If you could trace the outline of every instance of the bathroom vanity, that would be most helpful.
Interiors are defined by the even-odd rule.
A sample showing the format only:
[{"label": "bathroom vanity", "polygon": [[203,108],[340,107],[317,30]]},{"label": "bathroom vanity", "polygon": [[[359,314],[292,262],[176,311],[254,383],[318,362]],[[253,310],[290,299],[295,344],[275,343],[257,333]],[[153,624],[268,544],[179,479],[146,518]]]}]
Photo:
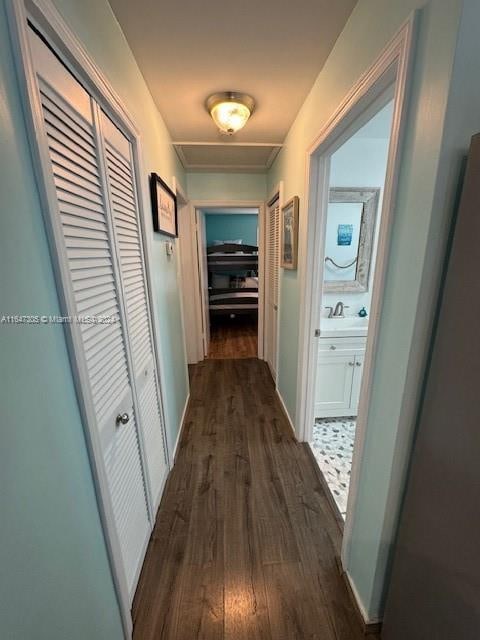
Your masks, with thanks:
[{"label": "bathroom vanity", "polygon": [[365,351],[368,322],[366,318],[352,317],[337,319],[331,319],[323,318],[318,343],[318,353],[315,400],[315,418],[332,417],[356,416],[357,414]]}]

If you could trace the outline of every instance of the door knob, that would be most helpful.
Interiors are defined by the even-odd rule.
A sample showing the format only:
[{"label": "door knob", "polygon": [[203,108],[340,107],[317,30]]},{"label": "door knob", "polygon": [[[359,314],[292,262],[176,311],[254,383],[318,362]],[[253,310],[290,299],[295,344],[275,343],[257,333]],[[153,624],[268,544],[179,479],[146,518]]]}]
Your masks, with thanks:
[{"label": "door knob", "polygon": [[357,367],[360,367],[361,366],[361,362],[356,361],[356,363],[355,363]]},{"label": "door knob", "polygon": [[349,366],[354,366],[354,362],[349,362],[349,364],[348,362]]},{"label": "door knob", "polygon": [[122,414],[118,414],[116,418],[116,424],[117,428],[120,424],[126,425],[129,421],[129,417],[128,413],[124,413]]}]

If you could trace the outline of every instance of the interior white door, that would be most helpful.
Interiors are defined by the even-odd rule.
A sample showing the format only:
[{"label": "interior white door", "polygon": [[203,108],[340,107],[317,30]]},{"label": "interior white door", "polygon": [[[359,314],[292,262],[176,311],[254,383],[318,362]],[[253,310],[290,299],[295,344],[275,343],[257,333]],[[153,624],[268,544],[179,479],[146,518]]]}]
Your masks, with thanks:
[{"label": "interior white door", "polygon": [[[139,443],[138,426],[133,397],[133,382],[128,364],[126,327],[122,321],[123,309],[111,222],[108,213],[107,195],[101,168],[102,163],[94,120],[94,103],[91,97],[36,34],[30,32],[30,40],[37,73],[46,144],[48,148],[57,201],[55,225],[59,229],[60,255],[64,256],[66,279],[62,285],[68,289],[69,314],[81,320],[81,346],[76,356],[87,375],[89,386],[111,499],[111,503],[127,586],[132,596],[151,529]],[[87,323],[86,318],[95,319]],[[105,322],[98,321],[104,316]]]},{"label": "interior white door", "polygon": [[206,225],[205,216],[202,211],[197,210],[196,215],[197,241],[198,264],[199,268],[202,309],[202,326],[204,350],[205,358],[208,354],[210,341],[210,326],[209,303],[208,276],[208,268],[206,248],[207,248],[206,233]]},{"label": "interior white door", "polygon": [[265,357],[273,376],[276,380],[277,368],[277,348],[278,314],[279,280],[279,253],[280,211],[280,204],[278,198],[269,204],[267,216],[266,234],[267,238],[266,245],[266,258],[265,299],[266,303],[265,314]]},{"label": "interior white door", "polygon": [[139,218],[138,196],[136,188],[132,145],[126,137],[102,111],[100,117],[110,204],[114,223],[115,235],[126,314],[129,342],[132,356],[136,391],[141,418],[141,426],[145,444],[145,451],[150,487],[155,511],[159,503],[166,476],[168,471],[162,407],[158,391],[159,383],[156,374],[153,334],[150,319],[148,293],[146,282],[144,255]]},{"label": "interior white door", "polygon": [[181,281],[179,287],[181,291],[183,305],[183,315],[186,347],[188,364],[196,364],[199,360],[203,360],[203,340],[199,349],[199,324],[197,314],[197,302],[199,298],[198,274],[196,257],[197,251],[197,240],[194,232],[195,224],[192,224],[190,207],[186,204],[178,203],[178,233]]}]

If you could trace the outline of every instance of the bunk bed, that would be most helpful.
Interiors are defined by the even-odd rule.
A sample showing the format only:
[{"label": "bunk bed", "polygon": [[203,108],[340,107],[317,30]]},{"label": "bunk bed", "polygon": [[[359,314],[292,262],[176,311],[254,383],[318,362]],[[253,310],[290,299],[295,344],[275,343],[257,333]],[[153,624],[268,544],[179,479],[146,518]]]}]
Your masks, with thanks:
[{"label": "bunk bed", "polygon": [[229,243],[223,243],[207,247],[207,261],[209,288],[209,310],[211,315],[226,315],[235,316],[239,314],[245,314],[258,315],[258,246]]}]

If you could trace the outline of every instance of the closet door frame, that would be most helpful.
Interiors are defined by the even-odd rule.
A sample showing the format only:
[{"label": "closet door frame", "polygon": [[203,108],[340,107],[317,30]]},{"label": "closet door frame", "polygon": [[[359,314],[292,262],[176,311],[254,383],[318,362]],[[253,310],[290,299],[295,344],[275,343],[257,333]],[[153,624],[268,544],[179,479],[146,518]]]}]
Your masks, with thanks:
[{"label": "closet door frame", "polygon": [[[281,293],[281,286],[283,270],[281,266],[280,256],[281,248],[281,214],[284,201],[284,183],[282,179],[273,189],[265,205],[265,217],[269,217],[269,212],[270,206],[274,201],[278,199],[280,220],[279,221],[279,227],[278,264],[278,280],[277,303],[275,345],[274,344],[275,354],[276,369],[274,379],[275,387],[278,388],[279,365],[280,329]],[[265,272],[267,272],[268,248],[268,236],[265,239]],[[268,336],[264,332],[264,353],[266,358]],[[267,300],[269,292],[265,291],[265,314],[268,313],[267,308],[268,305]],[[265,233],[266,237],[269,230],[267,220],[265,222]],[[265,289],[267,286],[267,279],[265,276]],[[268,325],[268,321],[265,321],[265,329]]]},{"label": "closet door frame", "polygon": [[[28,20],[35,26],[74,76],[87,90],[95,101],[120,128],[132,145],[134,170],[137,189],[140,228],[144,256],[147,300],[155,363],[160,384],[159,397],[164,428],[162,434],[167,467],[171,468],[165,432],[165,413],[162,392],[164,381],[158,349],[157,315],[152,303],[152,280],[149,266],[151,253],[149,229],[144,228],[150,217],[145,215],[144,203],[149,202],[143,166],[139,131],[110,83],[86,52],[81,44],[50,0],[6,0],[6,7],[11,41],[27,129],[29,134],[32,159],[51,255],[61,312],[66,316],[74,306],[73,293],[69,281],[69,275],[59,218],[56,193],[44,131],[42,112],[35,69],[32,61],[28,37]],[[131,602],[113,512],[110,493],[96,421],[82,345],[80,325],[65,323],[64,327],[71,366],[89,454],[101,521],[125,638],[132,638]],[[145,481],[148,482],[148,474],[144,452],[142,428],[138,426],[142,462]],[[150,511],[152,506],[148,499]]]}]

